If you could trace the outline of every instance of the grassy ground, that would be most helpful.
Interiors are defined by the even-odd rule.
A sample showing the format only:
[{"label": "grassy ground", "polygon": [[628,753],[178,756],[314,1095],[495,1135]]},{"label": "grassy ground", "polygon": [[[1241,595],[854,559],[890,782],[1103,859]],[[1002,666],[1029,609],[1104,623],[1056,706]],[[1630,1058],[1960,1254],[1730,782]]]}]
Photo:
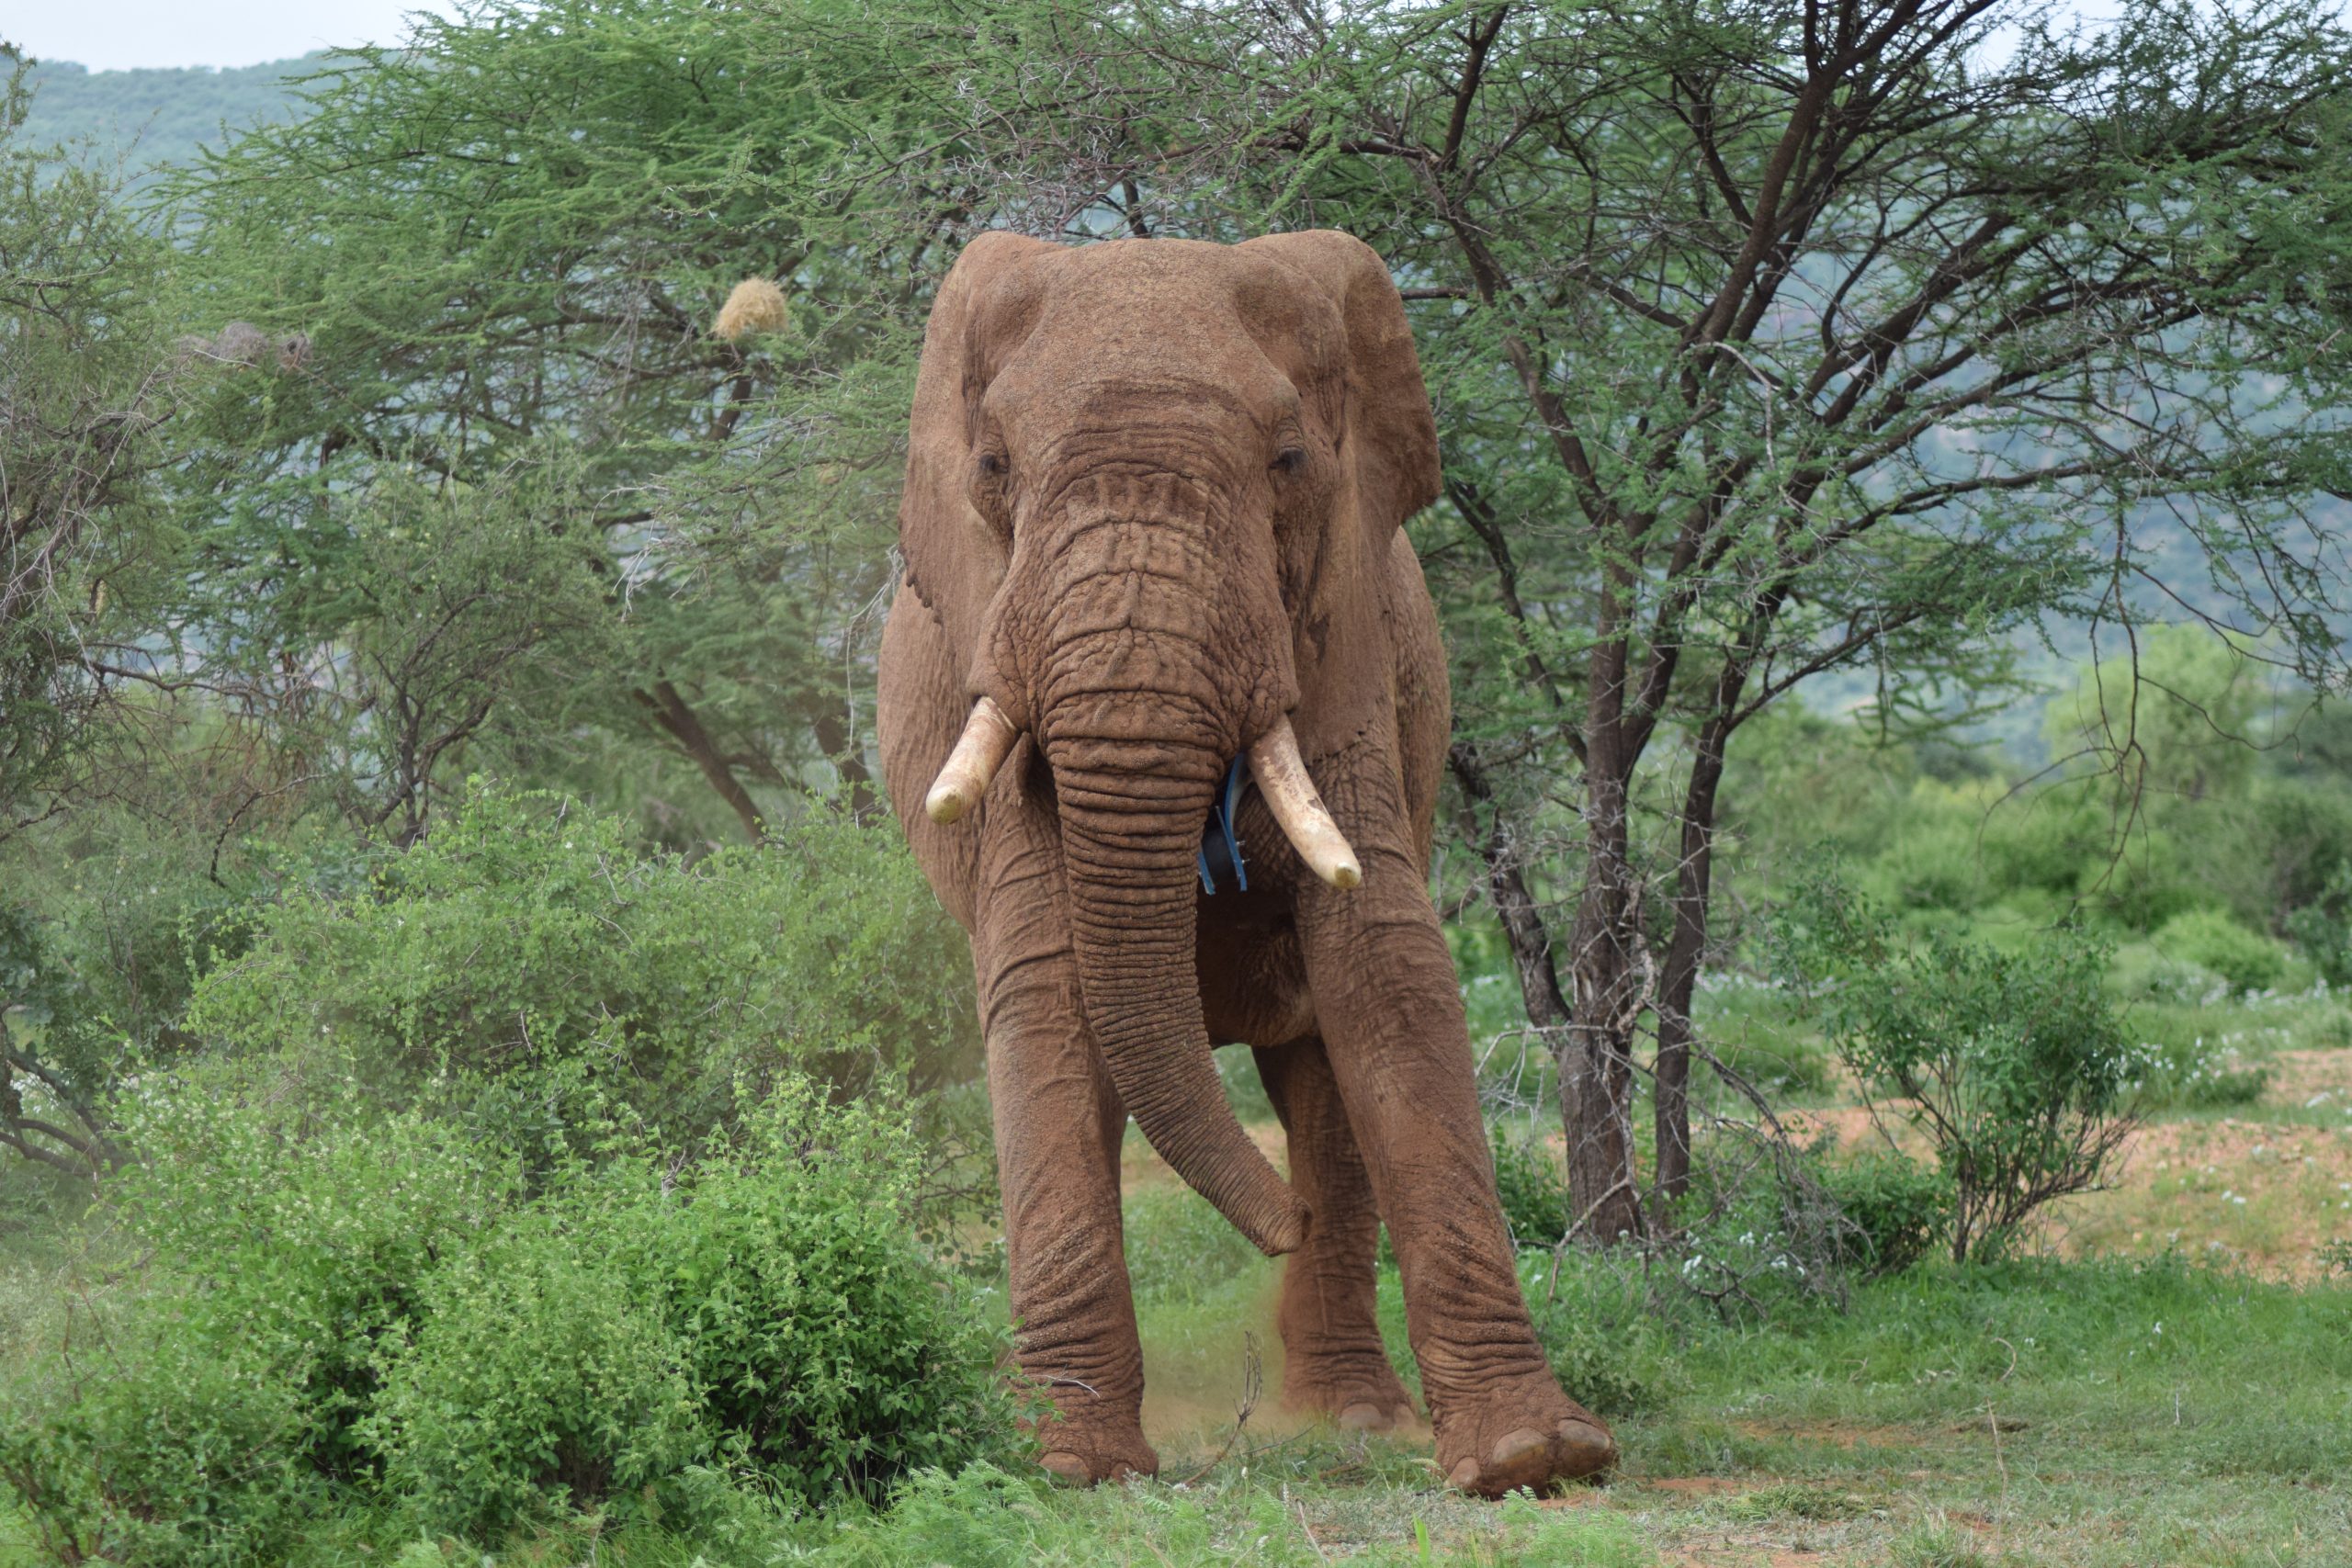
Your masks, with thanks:
[{"label": "grassy ground", "polygon": [[[1726,1325],[1700,1310],[1658,1314],[1640,1279],[1605,1263],[1530,1261],[1532,1289],[1573,1389],[1612,1416],[1627,1457],[1622,1474],[1562,1498],[1476,1505],[1439,1488],[1425,1436],[1351,1440],[1276,1408],[1272,1392],[1279,1366],[1271,1310],[1277,1274],[1136,1143],[1128,1158],[1129,1250],[1148,1357],[1148,1427],[1164,1459],[1159,1481],[1079,1495],[989,1471],[924,1482],[889,1514],[793,1521],[723,1498],[691,1520],[622,1510],[494,1550],[413,1537],[398,1520],[362,1515],[323,1519],[299,1562],[438,1564],[971,1564],[1437,1563],[1793,1565],[2352,1565],[2352,1269],[2335,1267],[2352,1216],[2352,1049],[2335,1037],[2336,1007],[2228,1010],[2253,1087],[2233,1083],[2216,1103],[2183,1092],[2139,1135],[2114,1190],[2075,1201],[2037,1241],[2039,1255],[1958,1270],[1939,1262],[1856,1290],[1848,1312],[1787,1303],[1769,1322]],[[1831,1128],[1861,1124],[1835,1075],[1756,998],[1737,998],[1716,1029],[1753,1063],[1778,1060],[1782,1092]],[[41,1562],[20,1522],[0,1511],[0,1568]],[[1393,1274],[1384,1274],[1385,1314],[1402,1363],[1402,1321]],[[1271,1144],[1262,1100],[1236,1094]]]}]

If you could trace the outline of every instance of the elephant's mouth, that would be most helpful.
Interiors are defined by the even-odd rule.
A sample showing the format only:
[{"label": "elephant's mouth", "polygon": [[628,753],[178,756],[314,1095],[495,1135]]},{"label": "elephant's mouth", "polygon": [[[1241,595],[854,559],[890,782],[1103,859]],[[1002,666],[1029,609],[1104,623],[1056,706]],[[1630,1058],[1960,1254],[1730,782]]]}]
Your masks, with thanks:
[{"label": "elephant's mouth", "polygon": [[[1205,890],[1216,893],[1215,872],[1228,868],[1237,886],[1245,886],[1239,848],[1231,825],[1246,784],[1252,784],[1264,797],[1288,841],[1321,882],[1344,892],[1362,884],[1361,863],[1318,794],[1300,752],[1295,730],[1285,716],[1230,762],[1203,831],[1201,871]],[[963,731],[926,799],[926,814],[944,825],[958,820],[981,800],[1018,739],[1020,731],[994,701],[983,695],[975,702]]]},{"label": "elephant's mouth", "polygon": [[1199,873],[1204,895],[1216,896],[1223,886],[1247,892],[1249,886],[1247,864],[1235,823],[1243,797],[1251,784],[1245,754],[1237,754],[1230,761],[1204,826],[1199,854]]}]

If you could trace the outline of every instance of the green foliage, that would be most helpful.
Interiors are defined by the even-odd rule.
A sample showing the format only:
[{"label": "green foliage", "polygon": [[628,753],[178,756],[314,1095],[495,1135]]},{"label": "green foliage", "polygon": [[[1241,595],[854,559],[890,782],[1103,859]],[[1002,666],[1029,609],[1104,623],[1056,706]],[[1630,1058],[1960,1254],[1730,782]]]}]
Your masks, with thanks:
[{"label": "green foliage", "polygon": [[279,1360],[283,1344],[248,1342],[227,1322],[190,1320],[186,1301],[164,1293],[82,1311],[51,1354],[0,1382],[0,1479],[24,1506],[43,1555],[56,1562],[106,1562],[155,1568],[239,1564],[275,1559],[328,1495],[323,1479],[309,1461],[321,1419],[309,1404],[304,1368]]},{"label": "green foliage", "polygon": [[2187,910],[2171,918],[2154,933],[2153,943],[2165,955],[2216,974],[2235,991],[2263,990],[2276,985],[2285,973],[2285,955],[2276,942],[2240,925],[2226,913],[2210,908]]},{"label": "green foliage", "polygon": [[268,1552],[329,1484],[446,1529],[488,1533],[652,1485],[692,1511],[713,1467],[769,1495],[820,1508],[848,1494],[873,1499],[914,1467],[959,1464],[1004,1448],[1015,1412],[998,1380],[999,1337],[913,1239],[922,1152],[900,1116],[878,1103],[839,1108],[804,1078],[784,1078],[698,1161],[616,1153],[555,1170],[526,1198],[510,1158],[453,1127],[415,1115],[371,1116],[348,1087],[213,1072],[147,1085],[155,1109],[132,1130],[147,1163],[109,1190],[109,1211],[143,1261],[37,1336],[33,1352],[0,1394],[0,1472],[47,1536],[125,1562],[244,1561]]},{"label": "green foliage", "polygon": [[1522,1247],[1544,1249],[1555,1247],[1567,1231],[1571,1213],[1571,1201],[1564,1169],[1540,1135],[1511,1136],[1498,1124],[1490,1130],[1490,1142],[1502,1212],[1515,1244]]},{"label": "green foliage", "polygon": [[44,814],[48,793],[76,784],[111,730],[96,721],[114,707],[105,670],[147,671],[172,635],[157,624],[175,589],[181,539],[159,511],[155,477],[169,461],[157,433],[173,408],[165,280],[170,251],[125,212],[112,175],[70,163],[59,149],[30,141],[28,73],[16,48],[0,39],[0,446],[7,470],[0,502],[0,840]]},{"label": "green foliage", "polygon": [[2255,720],[2266,704],[2264,669],[2235,645],[2197,626],[2160,625],[2143,629],[2131,654],[2098,662],[2086,671],[2072,694],[2051,705],[2044,721],[2052,754],[2063,759],[2082,755],[2109,761],[2122,787],[2191,801],[2244,791],[2256,763]]},{"label": "green foliage", "polygon": [[820,1507],[844,1494],[877,1500],[899,1477],[922,1465],[956,1465],[1005,1445],[1013,1410],[997,1382],[998,1336],[914,1246],[910,1229],[921,1157],[902,1122],[873,1107],[830,1107],[809,1085],[793,1082],[749,1112],[727,1147],[690,1166],[627,1157],[576,1170],[431,1279],[411,1335],[386,1351],[387,1384],[365,1431],[387,1456],[386,1485],[437,1525],[480,1535],[570,1503],[585,1504],[656,1481],[676,1485],[688,1466],[715,1466],[801,1506]]},{"label": "green foliage", "polygon": [[512,1165],[453,1129],[410,1113],[381,1116],[337,1083],[308,1086],[283,1078],[249,1083],[215,1067],[178,1079],[160,1078],[130,1137],[142,1156],[110,1196],[130,1231],[157,1262],[145,1288],[197,1345],[233,1339],[297,1390],[311,1434],[308,1458],[325,1474],[350,1478],[373,1462],[354,1430],[377,1396],[381,1346],[417,1319],[425,1280],[461,1239],[487,1233],[517,1195]]},{"label": "green foliage", "polygon": [[1864,1278],[1898,1273],[1921,1261],[1944,1238],[1952,1219],[1953,1194],[1948,1179],[1940,1172],[1889,1150],[1872,1150],[1849,1158],[1837,1158],[1833,1150],[1816,1151],[1813,1172],[1841,1215],[1854,1228],[1852,1239]]},{"label": "green foliage", "polygon": [[613,1235],[600,1226],[583,1232],[544,1203],[505,1221],[494,1235],[424,1280],[416,1328],[385,1348],[390,1373],[365,1431],[384,1456],[384,1485],[435,1526],[483,1539],[564,1503],[582,1507],[673,1473],[708,1448],[684,1348],[643,1279],[609,1255]]},{"label": "green foliage", "polygon": [[[420,15],[403,44],[334,52],[311,62],[299,114],[258,126],[166,182],[198,321],[213,333],[241,322],[304,349],[291,371],[223,367],[187,412],[182,505],[208,521],[209,570],[193,595],[216,661],[268,679],[288,649],[345,700],[279,710],[323,734],[309,752],[348,816],[409,831],[455,775],[492,770],[598,795],[682,846],[788,814],[802,785],[869,789],[871,602],[894,581],[887,555],[907,401],[928,291],[966,231],[988,225],[959,164],[963,95],[936,90],[905,48],[922,14],[810,0],[717,15],[674,0],[501,0],[456,17]],[[720,301],[744,277],[775,279],[790,296],[791,328],[732,345],[710,333]],[[426,685],[425,746],[401,738],[421,716],[393,694]],[[379,653],[346,660],[345,642],[373,643]]]},{"label": "green foliage", "polygon": [[850,1091],[902,1072],[922,1089],[959,1076],[968,1062],[971,1009],[963,945],[891,830],[819,807],[758,848],[725,849],[698,860],[638,853],[627,823],[552,796],[483,787],[413,851],[380,860],[365,892],[294,889],[260,914],[250,952],[205,976],[188,1010],[189,1030],[238,1054],[300,1060],[321,1053],[352,1063],[390,1102],[429,1102],[462,1115],[544,1165],[619,1119],[672,1145],[703,1137],[730,1116],[741,1080],[763,1083],[787,1070],[816,1071]]},{"label": "green foliage", "polygon": [[2290,911],[2287,922],[2288,933],[2331,987],[2352,987],[2352,859],[2335,864],[2314,900]]},{"label": "green foliage", "polygon": [[[2212,1038],[2159,1025],[2142,1032],[2154,1036],[2143,1043],[2142,1071],[2136,1099],[2143,1111],[2164,1109],[2212,1110],[2249,1105],[2260,1099],[2271,1080],[2271,1068],[2250,1061],[2222,1037]],[[2151,1010],[2140,1010],[2132,1015],[2136,1022],[2146,1019]]]},{"label": "green foliage", "polygon": [[1556,1258],[1530,1257],[1522,1260],[1521,1279],[1538,1338],[1561,1385],[1588,1408],[1609,1418],[1657,1409],[1681,1388],[1673,1343],[1640,1284],[1618,1275],[1610,1265],[1581,1252],[1566,1251]]},{"label": "green foliage", "polygon": [[1928,1134],[1954,1198],[1950,1236],[1955,1259],[2009,1236],[2025,1218],[2049,1200],[2094,1186],[2132,1121],[2131,1098],[2144,1055],[2130,1043],[2103,983],[2108,953],[2076,932],[2061,930],[2033,947],[2010,954],[1938,931],[1906,943],[1867,900],[1848,892],[1830,871],[1806,884],[1786,909],[1781,952],[1794,979],[1815,986],[1825,1029],[1848,1066],[1870,1091],[1895,1100],[1891,1110]]},{"label": "green foliage", "polygon": [[899,1477],[923,1466],[954,1467],[1000,1448],[1009,1436],[1011,1409],[995,1385],[1000,1330],[926,1262],[909,1229],[921,1192],[922,1153],[901,1118],[869,1105],[831,1109],[806,1084],[771,1095],[722,1152],[683,1173],[662,1209],[628,1224],[615,1242],[632,1260],[635,1288],[662,1299],[713,1430],[713,1450],[729,1470],[755,1472],[779,1492],[814,1506],[844,1490],[877,1500]]}]

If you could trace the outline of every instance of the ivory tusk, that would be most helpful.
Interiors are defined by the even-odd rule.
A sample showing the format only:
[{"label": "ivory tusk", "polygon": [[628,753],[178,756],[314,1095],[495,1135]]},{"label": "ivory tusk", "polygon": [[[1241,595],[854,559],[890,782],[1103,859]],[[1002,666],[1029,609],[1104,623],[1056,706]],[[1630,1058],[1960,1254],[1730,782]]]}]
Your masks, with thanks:
[{"label": "ivory tusk", "polygon": [[1333,888],[1346,890],[1359,886],[1363,877],[1355,854],[1317,794],[1301,756],[1293,727],[1283,716],[1249,749],[1251,772],[1283,832],[1317,876]]},{"label": "ivory tusk", "polygon": [[1018,730],[993,700],[983,695],[977,700],[962,733],[926,798],[925,813],[933,821],[945,825],[956,821],[979,803],[1018,738]]}]

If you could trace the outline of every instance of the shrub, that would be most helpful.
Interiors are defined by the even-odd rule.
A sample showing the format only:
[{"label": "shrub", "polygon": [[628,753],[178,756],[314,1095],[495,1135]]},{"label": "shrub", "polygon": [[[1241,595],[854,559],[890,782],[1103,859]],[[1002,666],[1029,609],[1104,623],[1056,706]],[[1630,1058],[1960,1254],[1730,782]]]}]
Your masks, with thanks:
[{"label": "shrub", "polygon": [[2149,1005],[2133,1010],[2131,1017],[2143,1036],[2138,1100],[2143,1108],[2217,1109],[2251,1104],[2262,1097],[2273,1075],[2268,1066],[2247,1062],[2233,1043],[2225,1038],[2191,1032],[2188,1025],[2212,1010],[2178,1010]]},{"label": "shrub", "polygon": [[639,1288],[658,1292],[681,1338],[721,1456],[733,1467],[755,1466],[774,1487],[815,1505],[845,1489],[873,1502],[906,1472],[926,1466],[956,1467],[1009,1442],[1014,1413],[997,1379],[1001,1333],[918,1248],[910,1229],[921,1175],[921,1155],[903,1120],[871,1106],[831,1107],[805,1080],[781,1086],[721,1154],[680,1175],[675,1193],[659,1207],[662,1224],[633,1226]]},{"label": "shrub", "polygon": [[380,1346],[417,1320],[427,1278],[440,1260],[490,1229],[517,1194],[512,1167],[447,1126],[408,1113],[386,1117],[368,1111],[341,1081],[306,1088],[278,1076],[244,1087],[231,1074],[215,1068],[153,1081],[130,1134],[143,1161],[127,1172],[111,1199],[133,1239],[156,1260],[145,1283],[166,1321],[195,1345],[226,1337],[299,1379],[315,1466],[327,1475],[348,1478],[374,1462],[354,1432],[377,1393]]},{"label": "shrub", "polygon": [[156,1108],[134,1123],[146,1165],[108,1190],[114,1216],[148,1262],[35,1343],[23,1375],[0,1391],[0,1476],[22,1496],[36,1532],[74,1551],[141,1563],[264,1559],[285,1521],[330,1486],[414,1508],[435,1524],[474,1532],[647,1485],[691,1508],[720,1473],[799,1505],[820,1506],[846,1492],[873,1499],[913,1467],[969,1461],[1009,1442],[1015,1413],[997,1377],[999,1336],[922,1248],[911,1225],[921,1153],[901,1115],[878,1104],[835,1107],[805,1077],[781,1079],[767,1100],[729,1113],[727,1139],[694,1161],[658,1159],[620,1147],[549,1169],[528,1198],[513,1162],[453,1126],[412,1113],[368,1120],[346,1081],[275,1073],[257,1091],[218,1071],[141,1086]]},{"label": "shrub", "polygon": [[31,1338],[23,1374],[0,1395],[0,1472],[20,1495],[40,1538],[107,1561],[166,1563],[267,1560],[267,1548],[327,1483],[372,1480],[375,1460],[357,1431],[376,1398],[379,1348],[412,1324],[437,1261],[483,1232],[513,1195],[512,1177],[452,1130],[413,1116],[369,1117],[337,1081],[306,1090],[277,1077],[253,1086],[218,1069],[152,1077],[142,1084],[126,1135],[143,1158],[107,1189],[105,1212],[148,1263]]},{"label": "shrub", "polygon": [[1639,1277],[1622,1271],[1614,1259],[1572,1248],[1555,1258],[1530,1255],[1521,1259],[1521,1284],[1538,1338],[1562,1387],[1589,1409],[1605,1416],[1630,1416],[1657,1408],[1677,1391],[1676,1352]]},{"label": "shrub", "polygon": [[2287,922],[2288,933],[2330,987],[2352,987],[2352,862],[2340,862],[2328,874],[2316,897],[2290,913]]},{"label": "shrub", "polygon": [[2206,969],[2223,978],[2234,991],[2263,990],[2276,984],[2285,971],[2285,955],[2277,942],[2243,926],[2226,913],[2212,909],[2193,909],[2172,916],[2154,933],[2154,945],[2165,956]]},{"label": "shrub", "polygon": [[776,829],[766,846],[721,850],[698,861],[638,854],[628,824],[560,797],[480,786],[414,850],[381,861],[363,892],[297,891],[260,913],[251,951],[204,976],[189,1006],[188,1029],[235,1052],[298,1059],[325,1052],[360,1066],[379,1097],[444,1110],[534,1154],[540,1168],[583,1149],[614,1120],[643,1126],[673,1147],[707,1134],[733,1110],[737,1079],[812,1072],[844,1091],[865,1090],[896,1072],[922,1089],[959,1077],[974,1033],[967,957],[895,832],[823,807]]},{"label": "shrub", "polygon": [[407,1342],[388,1345],[390,1373],[367,1427],[385,1455],[385,1483],[435,1526],[476,1537],[544,1512],[554,1503],[585,1504],[670,1474],[708,1448],[681,1343],[664,1318],[661,1303],[611,1257],[602,1227],[567,1225],[559,1206],[544,1204],[507,1220],[487,1242],[432,1275],[423,1292],[421,1321]]},{"label": "shrub", "polygon": [[1563,1170],[1539,1135],[1513,1139],[1497,1126],[1490,1133],[1498,1196],[1514,1243],[1520,1247],[1548,1248],[1557,1244],[1567,1229],[1570,1213],[1570,1196]]},{"label": "shrub", "polygon": [[[1901,908],[1970,910],[1983,899],[1985,878],[1977,822],[1947,810],[1899,836],[1881,855],[1875,870]],[[1951,793],[1939,786],[1923,784],[1913,799],[1932,795],[1940,806]]]},{"label": "shrub", "polygon": [[903,1122],[870,1106],[832,1107],[805,1080],[792,1079],[743,1116],[729,1144],[689,1166],[630,1157],[571,1171],[432,1287],[417,1333],[390,1353],[387,1393],[370,1427],[393,1484],[447,1527],[479,1529],[673,1475],[688,1463],[718,1465],[808,1506],[847,1492],[876,1501],[899,1476],[924,1465],[954,1466],[994,1451],[1010,1438],[1014,1413],[997,1380],[998,1335],[915,1244],[910,1224],[920,1159]]},{"label": "shrub", "polygon": [[1815,1172],[1826,1192],[1852,1229],[1849,1238],[1865,1279],[1902,1272],[1925,1258],[1943,1235],[1951,1220],[1952,1191],[1944,1175],[1890,1150],[1874,1151],[1842,1160],[1816,1148]]},{"label": "shrub", "polygon": [[322,1421],[310,1404],[306,1364],[281,1357],[282,1344],[247,1342],[229,1322],[181,1299],[163,1295],[122,1303],[127,1310],[79,1311],[68,1332],[0,1387],[0,1483],[16,1493],[44,1556],[60,1562],[99,1561],[161,1568],[269,1561],[324,1492],[324,1481],[310,1461]]},{"label": "shrub", "polygon": [[1813,989],[1826,1033],[1866,1090],[1896,1100],[1891,1110],[1928,1134],[1952,1193],[1951,1248],[1956,1262],[2011,1234],[2033,1211],[2055,1198],[2094,1187],[2132,1122],[2132,1090],[2144,1055],[2128,1042],[2103,983],[2108,953],[2064,927],[2041,943],[2009,954],[1936,931],[1905,942],[1867,901],[1849,895],[1830,871],[1802,886],[1787,907],[1781,936],[1783,961]]}]

